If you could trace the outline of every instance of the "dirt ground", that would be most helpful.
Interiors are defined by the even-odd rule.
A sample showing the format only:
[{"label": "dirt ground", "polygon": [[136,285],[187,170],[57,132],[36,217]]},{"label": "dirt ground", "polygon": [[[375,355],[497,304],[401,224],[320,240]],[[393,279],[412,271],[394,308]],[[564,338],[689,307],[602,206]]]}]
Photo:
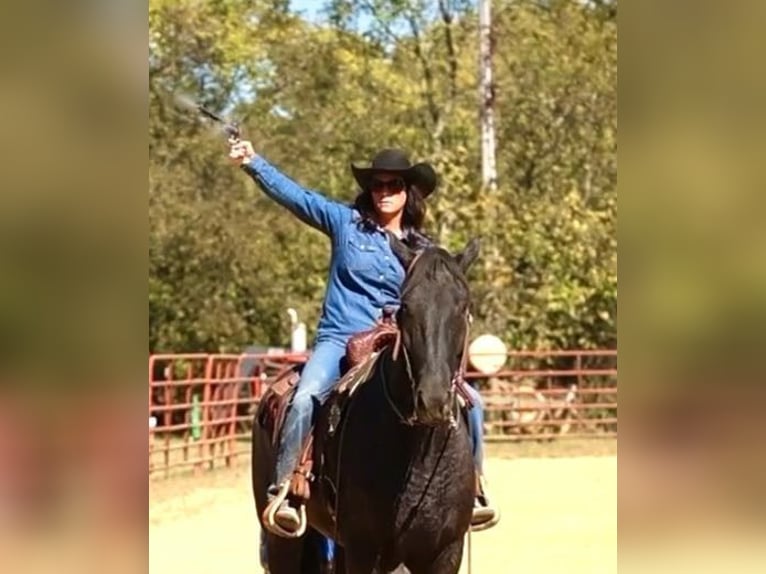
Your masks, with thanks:
[{"label": "dirt ground", "polygon": [[[472,573],[493,574],[520,572],[540,574],[604,574],[617,572],[616,445],[610,442],[588,449],[589,455],[578,455],[578,448],[566,447],[551,457],[529,448],[489,446],[486,467],[491,493],[502,512],[501,523],[491,530],[472,534]],[[150,490],[150,573],[216,574],[261,573],[258,557],[258,525],[250,492],[248,467],[217,471],[198,478],[186,477],[152,480]],[[461,572],[469,572],[466,555]]]}]

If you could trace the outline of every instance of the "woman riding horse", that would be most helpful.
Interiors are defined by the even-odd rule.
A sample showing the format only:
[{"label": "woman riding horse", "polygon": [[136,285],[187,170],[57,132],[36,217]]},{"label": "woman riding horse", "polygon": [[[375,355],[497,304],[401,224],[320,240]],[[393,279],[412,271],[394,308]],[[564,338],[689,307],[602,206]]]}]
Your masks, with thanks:
[{"label": "woman riding horse", "polygon": [[[377,153],[369,167],[350,166],[361,191],[352,206],[332,200],[297,184],[255,152],[250,141],[231,139],[229,157],[250,175],[267,196],[286,208],[301,220],[329,236],[332,242],[332,254],[326,293],[312,353],[303,370],[284,423],[276,466],[276,479],[269,491],[273,497],[296,469],[302,446],[311,430],[314,404],[324,402],[341,372],[341,364],[349,338],[356,333],[369,329],[379,322],[383,308],[398,305],[404,270],[391,249],[387,236],[389,232],[417,251],[431,244],[421,231],[426,211],[425,199],[436,189],[437,177],[433,167],[426,163],[411,164],[405,153],[396,149],[387,149]],[[477,473],[482,476],[482,435],[483,415],[481,399],[475,390],[468,386],[474,408],[470,410],[470,433]],[[473,518],[474,525],[494,521],[496,516],[483,487],[477,490]],[[299,514],[286,499],[274,515],[281,529],[293,533],[299,527]]]}]

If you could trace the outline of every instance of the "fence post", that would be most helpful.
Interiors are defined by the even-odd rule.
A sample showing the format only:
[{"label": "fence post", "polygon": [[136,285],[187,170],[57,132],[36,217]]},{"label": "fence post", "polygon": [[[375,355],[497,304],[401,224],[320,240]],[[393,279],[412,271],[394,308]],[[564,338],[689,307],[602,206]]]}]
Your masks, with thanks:
[{"label": "fence post", "polygon": [[[189,459],[189,453],[190,443],[194,442],[191,431],[192,423],[192,411],[186,406],[183,419],[184,424],[183,435],[183,462],[186,463]],[[187,365],[186,370],[186,376],[187,384],[183,387],[178,387],[175,393],[177,398],[184,404],[190,404],[193,400],[193,384],[189,381],[193,378],[191,369],[192,365]]]},{"label": "fence post", "polygon": [[[175,375],[172,361],[168,361],[168,364],[163,371],[165,385],[164,388],[165,403],[164,405],[166,409],[163,414],[165,428],[172,426],[172,413],[175,411],[169,410],[175,401],[173,394],[174,387],[169,384],[175,381]],[[169,477],[170,457],[170,438],[172,433],[166,430],[164,433],[165,437],[163,458],[164,462],[164,470],[165,478]]]},{"label": "fence post", "polygon": [[236,441],[238,420],[237,422],[241,388],[244,381],[240,379],[240,372],[241,356],[230,362],[231,372],[231,399],[233,402],[229,408],[231,419],[229,426],[228,455],[226,459],[227,466],[232,466],[236,463],[237,453],[237,445]]},{"label": "fence post", "polygon": [[157,425],[157,418],[153,416],[149,416],[149,468],[150,474],[153,469],[153,459],[155,436],[155,429]]},{"label": "fence post", "polygon": [[202,436],[203,450],[206,454],[205,459],[209,463],[207,468],[212,469],[214,466],[214,461],[212,457],[213,453],[212,449],[213,445],[210,441],[210,422],[211,382],[212,378],[213,356],[207,355],[203,385],[202,421]]},{"label": "fence post", "polygon": [[148,403],[149,425],[149,460],[148,465],[150,474],[153,469],[152,458],[153,450],[153,446],[155,438],[154,429],[156,426],[157,421],[155,417],[152,417],[153,393],[153,389],[152,385],[153,379],[153,374],[155,359],[151,354],[149,357],[149,366],[148,377],[149,385],[148,392],[149,390]]}]

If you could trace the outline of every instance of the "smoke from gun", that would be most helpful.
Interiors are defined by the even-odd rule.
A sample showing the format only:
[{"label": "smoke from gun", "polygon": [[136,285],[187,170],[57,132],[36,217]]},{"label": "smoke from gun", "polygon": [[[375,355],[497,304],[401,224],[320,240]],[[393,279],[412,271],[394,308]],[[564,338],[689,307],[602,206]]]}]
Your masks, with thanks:
[{"label": "smoke from gun", "polygon": [[217,123],[226,135],[228,139],[240,139],[241,132],[237,123],[227,120],[218,114],[206,108],[187,95],[179,93],[175,93],[174,99],[177,105],[184,110],[197,113]]}]

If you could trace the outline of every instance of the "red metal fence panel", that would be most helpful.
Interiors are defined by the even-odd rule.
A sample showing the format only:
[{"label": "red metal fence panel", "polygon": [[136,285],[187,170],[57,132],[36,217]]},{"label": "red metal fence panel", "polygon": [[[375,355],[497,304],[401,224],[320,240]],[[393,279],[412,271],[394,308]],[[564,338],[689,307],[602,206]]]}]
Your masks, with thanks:
[{"label": "red metal fence panel", "polygon": [[[152,355],[149,360],[149,448],[150,474],[169,474],[172,469],[191,469],[196,473],[221,465],[230,466],[249,457],[252,417],[260,397],[279,372],[305,360],[307,354],[284,354],[251,355],[198,354]],[[617,430],[617,352],[612,350],[586,351],[510,352],[504,370],[490,376],[470,371],[465,378],[481,392],[485,404],[485,439],[490,441],[548,440],[556,438],[615,437]]]}]

